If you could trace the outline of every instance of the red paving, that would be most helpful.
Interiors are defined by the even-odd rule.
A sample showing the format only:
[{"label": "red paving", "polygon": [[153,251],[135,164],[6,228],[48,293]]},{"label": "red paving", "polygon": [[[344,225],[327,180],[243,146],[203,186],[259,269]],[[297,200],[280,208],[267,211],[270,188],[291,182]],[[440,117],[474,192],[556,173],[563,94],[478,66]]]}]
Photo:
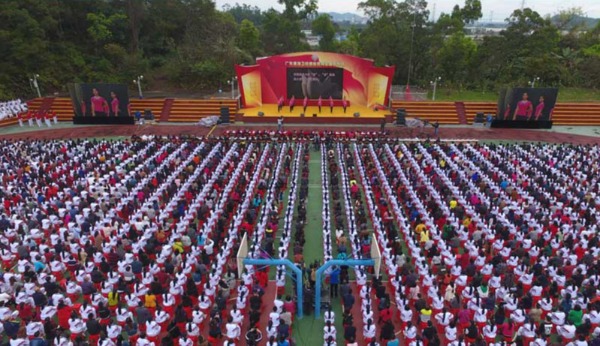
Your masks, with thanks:
[{"label": "red paving", "polygon": [[[0,135],[0,139],[54,139],[100,137],[110,136],[155,135],[165,136],[176,135],[205,136],[210,132],[210,128],[189,124],[191,125],[166,125],[120,126],[116,125],[86,126],[76,126],[68,128],[35,130],[19,133]],[[445,128],[440,127],[440,137],[444,139],[463,139],[496,140],[541,141],[555,143],[596,144],[600,141],[598,137],[535,130],[517,129],[498,129],[462,127]],[[221,135],[224,131],[240,129],[263,130],[276,130],[276,125],[257,125],[253,126],[235,125],[224,125],[216,128],[212,135]],[[385,128],[393,137],[412,138],[420,134],[417,129],[413,129],[389,125]],[[307,124],[307,126],[295,126],[289,128],[292,130],[325,131],[333,130],[331,127]],[[364,130],[365,127],[348,125],[334,128],[335,131],[343,131]],[[419,137],[424,138],[428,136],[433,137],[433,128],[428,128]],[[379,127],[368,127],[367,130],[376,131]]]}]

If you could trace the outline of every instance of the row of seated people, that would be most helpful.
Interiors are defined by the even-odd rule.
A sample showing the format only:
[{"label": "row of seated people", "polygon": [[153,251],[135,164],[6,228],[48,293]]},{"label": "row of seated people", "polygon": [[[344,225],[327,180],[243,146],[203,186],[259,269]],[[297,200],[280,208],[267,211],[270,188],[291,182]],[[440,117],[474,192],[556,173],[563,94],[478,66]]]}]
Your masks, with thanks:
[{"label": "row of seated people", "polygon": [[[579,204],[568,203],[580,211],[567,215],[571,221],[564,225],[564,214],[552,211],[545,215],[556,219],[555,223],[546,222],[547,236],[533,228],[525,228],[523,233],[510,231],[509,225],[521,225],[523,213],[515,215],[515,209],[505,208],[504,213],[488,214],[484,195],[460,199],[462,193],[458,186],[467,192],[490,191],[492,183],[470,186],[456,163],[463,164],[462,169],[470,168],[468,178],[478,183],[486,178],[482,172],[475,173],[472,166],[473,158],[456,159],[444,156],[442,148],[428,148],[417,145],[409,150],[382,146],[373,157],[387,157],[393,164],[372,166],[370,177],[378,177],[394,182],[396,193],[388,185],[385,194],[381,191],[373,193],[380,201],[378,209],[371,211],[391,220],[393,215],[404,214],[410,218],[403,231],[409,242],[413,263],[418,269],[417,274],[404,267],[404,258],[397,253],[389,239],[397,238],[397,232],[389,222],[383,227],[388,229],[382,241],[391,244],[385,252],[389,270],[396,275],[394,286],[402,286],[397,295],[407,302],[419,302],[417,313],[422,319],[421,329],[426,330],[432,311],[440,331],[448,342],[454,342],[465,336],[468,342],[494,342],[498,333],[509,343],[516,337],[526,343],[543,344],[549,334],[557,334],[566,342],[578,342],[577,338],[592,335],[597,312],[590,304],[594,297],[587,288],[595,270],[595,260],[588,258],[587,262],[578,262],[577,248],[590,246],[586,236],[582,245],[570,240],[573,224],[578,231],[588,232],[583,225],[592,220],[591,227],[595,228],[597,208],[594,201],[598,191],[588,189],[588,198]],[[384,195],[400,196],[401,208],[388,209]],[[413,320],[413,306],[400,308],[404,324]],[[575,158],[570,164],[584,168],[588,178],[597,174],[597,167],[590,170]],[[552,260],[570,267],[569,278],[555,265],[548,267]],[[508,196],[504,190],[511,190],[512,183],[503,181],[496,190]],[[559,232],[566,236],[567,250],[555,235]],[[414,336],[412,324],[404,335]],[[552,328],[542,328],[546,317]],[[547,254],[540,254],[536,247],[547,249]],[[439,154],[435,161],[427,159],[432,154]],[[563,230],[551,229],[563,222]],[[426,339],[431,339],[433,331],[429,328]],[[495,317],[494,322],[486,326],[493,313]],[[473,328],[469,323],[474,317],[477,322]],[[589,155],[580,148],[578,155]],[[591,156],[596,157],[598,152],[596,147]],[[450,197],[444,201],[439,195]],[[572,172],[576,178],[580,173]]]},{"label": "row of seated people", "polygon": [[[241,159],[251,173],[258,151],[234,146],[227,148],[218,144],[183,142],[171,137],[164,141],[113,143],[61,142],[49,143],[18,143],[5,147],[3,159],[9,163],[3,172],[5,214],[0,223],[4,232],[2,240],[3,288],[3,316],[8,337],[20,341],[20,325],[38,325],[38,330],[31,329],[31,339],[37,334],[57,344],[75,342],[88,339],[107,345],[121,341],[143,345],[168,341],[188,344],[208,339],[201,332],[213,305],[226,312],[226,305],[217,304],[233,293],[244,291],[235,285],[234,267],[226,253],[215,249],[227,249],[232,252],[233,240],[225,234],[228,220],[242,199],[248,178],[233,169]],[[12,157],[15,147],[40,153],[38,167],[30,167],[30,162]],[[223,210],[223,215],[207,230],[204,222],[217,206]],[[252,227],[256,213],[249,209],[242,213],[244,227]],[[24,187],[26,182],[38,194],[32,197]],[[59,317],[59,331],[53,326],[55,314]],[[107,159],[112,151],[119,154],[113,160]],[[225,266],[229,269],[223,277],[219,273]],[[228,176],[237,178],[226,186]],[[255,179],[258,190],[266,188]],[[242,227],[231,227],[229,231],[236,232]],[[29,212],[35,217],[22,219]],[[47,181],[57,182],[48,188]],[[7,271],[16,265],[16,272]],[[63,170],[70,173],[57,176]],[[203,200],[192,198],[203,195]],[[123,328],[119,335],[117,326]]]}]

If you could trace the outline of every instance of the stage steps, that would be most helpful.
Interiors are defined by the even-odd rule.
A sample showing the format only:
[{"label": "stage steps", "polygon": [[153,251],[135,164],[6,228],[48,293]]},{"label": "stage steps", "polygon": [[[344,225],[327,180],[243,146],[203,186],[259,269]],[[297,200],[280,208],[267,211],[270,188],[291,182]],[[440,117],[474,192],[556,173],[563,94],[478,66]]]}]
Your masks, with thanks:
[{"label": "stage steps", "polygon": [[459,124],[459,118],[457,114],[456,107],[454,102],[446,102],[400,101],[392,101],[392,109],[405,108],[408,118],[417,118],[431,122],[435,122],[437,121],[441,124]]},{"label": "stage steps", "polygon": [[463,125],[467,124],[466,110],[465,107],[464,102],[455,102],[455,108],[459,119],[459,123]]},{"label": "stage steps", "polygon": [[169,122],[196,122],[203,118],[210,116],[220,116],[220,107],[228,107],[230,112],[230,117],[233,118],[237,112],[237,101],[234,99],[174,99],[174,100],[170,113]]},{"label": "stage steps", "polygon": [[57,115],[59,121],[71,121],[74,115],[74,111],[71,99],[69,98],[55,98],[51,106],[51,110],[55,111]]},{"label": "stage steps", "polygon": [[170,112],[173,104],[174,103],[174,99],[170,98],[164,100],[162,111],[161,110],[160,122],[168,122],[170,116]]}]

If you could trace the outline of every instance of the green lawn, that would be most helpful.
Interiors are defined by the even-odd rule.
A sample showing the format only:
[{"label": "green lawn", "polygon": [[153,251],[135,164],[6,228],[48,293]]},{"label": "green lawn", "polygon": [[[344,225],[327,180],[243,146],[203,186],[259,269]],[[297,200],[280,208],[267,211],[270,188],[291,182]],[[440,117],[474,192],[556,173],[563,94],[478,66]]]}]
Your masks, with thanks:
[{"label": "green lawn", "polygon": [[[497,102],[499,93],[496,91],[485,91],[465,90],[461,90],[441,88],[437,90],[436,97],[436,101],[468,101],[491,102]],[[598,90],[578,88],[560,88],[559,91],[558,102],[600,102],[600,93]],[[429,90],[428,99],[431,100],[433,91]]]}]

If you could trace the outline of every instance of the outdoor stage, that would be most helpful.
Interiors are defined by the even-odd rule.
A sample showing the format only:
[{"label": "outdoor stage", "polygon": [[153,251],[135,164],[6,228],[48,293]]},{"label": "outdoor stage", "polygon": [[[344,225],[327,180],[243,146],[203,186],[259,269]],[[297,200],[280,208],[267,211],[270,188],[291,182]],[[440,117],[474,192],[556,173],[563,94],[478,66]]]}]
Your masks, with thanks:
[{"label": "outdoor stage", "polygon": [[[304,111],[302,106],[295,106],[292,113],[288,106],[283,107],[279,113],[277,104],[268,104],[259,107],[245,108],[239,110],[239,114],[236,117],[236,122],[253,123],[275,123],[280,116],[284,116],[284,123],[295,123],[318,124],[330,123],[357,124],[381,124],[381,119],[385,117],[387,122],[393,122],[393,115],[387,110],[376,110],[362,106],[348,106],[344,114],[343,108],[338,106],[333,108],[333,114],[328,106],[323,106],[320,114],[317,106],[311,106],[307,107],[305,115],[301,116]],[[260,117],[259,112],[265,113]],[[360,116],[354,116],[356,112]]]}]

